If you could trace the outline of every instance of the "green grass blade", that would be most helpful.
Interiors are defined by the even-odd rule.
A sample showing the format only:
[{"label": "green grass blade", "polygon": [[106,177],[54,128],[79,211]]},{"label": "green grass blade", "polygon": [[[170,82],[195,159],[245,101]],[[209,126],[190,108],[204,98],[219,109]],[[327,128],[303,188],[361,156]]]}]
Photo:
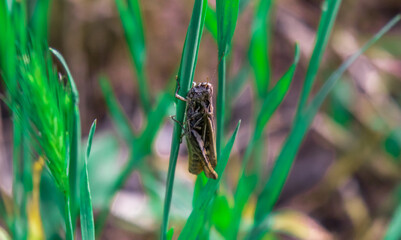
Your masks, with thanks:
[{"label": "green grass blade", "polygon": [[355,53],[346,60],[328,79],[316,95],[316,96],[312,101],[307,111],[308,114],[314,114],[317,112],[324,100],[332,89],[335,84],[342,75],[354,61],[375,43],[387,32],[397,23],[400,21],[401,15],[398,14],[390,21],[378,32],[365,44]]},{"label": "green grass blade", "polygon": [[221,147],[223,146],[224,136],[224,129],[226,90],[226,56],[230,47],[232,38],[234,33],[238,16],[239,8],[239,0],[232,0],[228,1],[224,0],[216,0],[217,29],[218,43],[218,57],[219,61],[218,72],[218,88],[216,110],[216,152],[219,157],[221,152]]},{"label": "green grass blade", "polygon": [[300,52],[298,44],[295,47],[295,53],[294,62],[283,76],[277,83],[274,87],[267,95],[264,100],[262,105],[261,110],[257,118],[254,134],[254,139],[256,140],[260,138],[266,125],[275,111],[282,102],[289,89],[291,83],[295,72],[296,67],[299,61]]},{"label": "green grass blade", "polygon": [[26,38],[28,37],[27,32],[27,25],[26,21],[27,17],[26,1],[13,1],[12,6],[11,12],[11,16],[13,24],[12,24],[14,28],[15,38],[21,48],[25,50],[27,43],[28,39]]},{"label": "green grass blade", "polygon": [[342,64],[328,79],[306,110],[305,113],[300,115],[289,135],[280,153],[275,162],[275,164],[267,182],[258,198],[255,213],[255,224],[256,226],[266,218],[277,201],[288,175],[293,162],[298,151],[300,145],[313,119],[324,100],[334,85],[350,65],[371,46],[396,24],[400,19],[400,15],[397,15],[361,48]]},{"label": "green grass blade", "polygon": [[[193,80],[197,60],[198,52],[204,24],[207,7],[207,0],[195,0],[192,16],[188,29],[183,49],[179,72],[178,77],[180,85],[180,89],[179,93],[181,96],[185,96],[190,88]],[[161,231],[161,239],[166,239],[166,235],[172,194],[176,164],[180,143],[180,139],[182,130],[180,124],[175,123],[173,132],[167,179],[166,193],[165,196],[163,217]],[[186,107],[186,103],[181,101],[177,101],[176,118],[179,122],[183,122]]]},{"label": "green grass blade", "polygon": [[42,43],[47,40],[48,36],[48,21],[49,11],[48,11],[50,6],[51,0],[44,0],[40,1],[36,1],[36,5],[34,7],[34,11],[29,23],[29,25],[38,41]]},{"label": "green grass blade", "polygon": [[74,215],[73,212],[71,196],[67,194],[66,198],[65,199],[65,217],[66,235],[66,240],[74,240],[74,229],[73,218],[72,216]]},{"label": "green grass blade", "polygon": [[174,233],[174,228],[170,228],[170,229],[167,233],[167,240],[172,240]]},{"label": "green grass blade", "polygon": [[13,182],[14,182],[12,191],[14,204],[13,205],[13,218],[12,227],[13,237],[17,239],[23,239],[27,238],[28,234],[28,230],[27,207],[27,197],[24,181],[23,170],[23,166],[25,161],[31,161],[31,159],[27,158],[25,151],[27,145],[26,142],[26,138],[24,132],[26,132],[26,120],[22,118],[16,119],[16,123],[13,126]]},{"label": "green grass blade", "polygon": [[226,60],[224,54],[221,58],[218,68],[218,91],[217,95],[216,112],[216,151],[218,156],[220,154],[224,139],[224,128],[225,110],[226,102],[225,104],[226,94]]},{"label": "green grass blade", "polygon": [[261,109],[258,115],[255,128],[253,134],[253,136],[247,148],[243,159],[242,166],[243,171],[237,185],[237,190],[235,194],[235,206],[234,206],[232,219],[230,225],[230,231],[227,232],[227,239],[236,239],[239,228],[242,213],[245,206],[255,188],[260,176],[261,162],[259,157],[248,166],[251,157],[258,145],[261,145],[260,139],[263,133],[264,129],[271,117],[283,100],[288,91],[295,72],[296,67],[298,63],[300,51],[298,45],[296,45],[295,50],[294,62],[280,80],[276,84],[274,88],[269,92],[265,98]]},{"label": "green grass blade", "polygon": [[239,11],[239,0],[229,0],[231,1],[223,0],[216,0],[216,8],[218,35],[218,41],[219,57],[225,54],[227,54],[235,29]]},{"label": "green grass blade", "polygon": [[196,239],[198,233],[202,226],[203,219],[207,211],[207,208],[212,200],[218,188],[221,179],[227,164],[231,151],[233,145],[238,131],[240,126],[241,121],[239,121],[235,130],[223,151],[222,152],[219,159],[220,159],[215,169],[218,175],[218,180],[208,179],[208,180],[205,186],[201,191],[195,202],[193,210],[190,215],[178,239]]},{"label": "green grass blade", "polygon": [[383,239],[386,240],[397,240],[401,238],[401,203],[396,209],[392,218],[390,222],[387,230]]},{"label": "green grass blade", "polygon": [[252,27],[250,47],[248,52],[250,65],[251,65],[254,73],[255,79],[255,85],[256,91],[261,99],[268,93],[270,83],[271,73],[271,67],[269,55],[270,38],[269,34],[271,33],[271,16],[273,0],[260,0],[256,10],[256,13],[253,20]]},{"label": "green grass blade", "polygon": [[74,104],[78,104],[79,100],[79,96],[77,88],[74,80],[67,64],[63,56],[56,50],[52,48],[49,48],[49,49],[55,56],[60,62],[62,65],[67,74],[67,78],[70,85],[73,98]]},{"label": "green grass blade", "polygon": [[96,126],[96,119],[92,125],[89,134],[88,138],[86,154],[82,171],[81,178],[82,178],[80,190],[80,214],[81,224],[82,240],[95,240],[95,232],[93,212],[89,181],[88,176],[88,171],[87,164],[90,154],[92,143],[93,136],[95,132]]},{"label": "green grass blade", "polygon": [[310,60],[302,90],[298,107],[297,112],[298,116],[305,108],[316,76],[327,44],[335,21],[341,1],[342,0],[325,0],[322,7],[323,11],[317,32],[315,46]]},{"label": "green grass blade", "polygon": [[217,20],[216,13],[208,4],[208,7],[205,20],[205,24],[206,28],[210,33],[212,35],[213,39],[217,40]]},{"label": "green grass blade", "polygon": [[[0,69],[5,79],[14,79],[16,74],[16,55],[15,40],[15,36],[14,29],[11,22],[11,18],[7,10],[6,1],[0,1],[0,24],[2,27],[2,37],[0,37]],[[5,83],[12,94],[16,92],[16,82],[11,80],[9,84],[6,80]]]},{"label": "green grass blade", "polygon": [[131,143],[135,136],[129,119],[124,112],[122,108],[118,102],[110,84],[106,77],[101,77],[99,81],[100,86],[108,108],[112,118],[114,120],[117,131],[121,137],[125,140],[126,143]]},{"label": "green grass blade", "polygon": [[140,97],[143,109],[147,113],[151,109],[150,94],[147,82],[145,70],[146,54],[145,38],[144,36],[143,23],[140,9],[139,0],[115,0],[117,8],[119,12],[121,21],[124,29],[126,39],[134,65],[136,71],[138,83]]}]

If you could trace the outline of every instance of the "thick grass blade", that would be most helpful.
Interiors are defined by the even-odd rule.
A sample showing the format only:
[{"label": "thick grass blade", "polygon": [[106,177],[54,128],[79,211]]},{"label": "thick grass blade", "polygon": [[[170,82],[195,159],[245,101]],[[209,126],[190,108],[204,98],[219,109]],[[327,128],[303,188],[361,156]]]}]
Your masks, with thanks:
[{"label": "thick grass blade", "polygon": [[231,42],[235,29],[238,16],[239,8],[239,0],[216,0],[216,6],[218,46],[218,57],[219,61],[218,72],[218,88],[216,110],[216,151],[218,156],[220,155],[223,144],[224,138],[224,128],[226,91],[226,57],[231,44]]},{"label": "thick grass blade", "polygon": [[210,33],[212,35],[213,39],[217,40],[217,20],[216,13],[208,4],[208,7],[205,20],[205,24],[206,28]]},{"label": "thick grass blade", "polygon": [[48,11],[50,6],[51,0],[43,0],[41,1],[36,1],[36,5],[35,5],[33,14],[30,20],[29,25],[38,41],[38,42],[43,43],[47,40],[48,36],[48,21],[49,11]]},{"label": "thick grass blade", "polygon": [[230,46],[231,42],[235,29],[239,11],[239,0],[216,0],[216,8],[218,35],[218,40],[219,58],[226,53]]},{"label": "thick grass blade", "polygon": [[256,13],[253,20],[252,27],[250,47],[248,53],[249,57],[249,61],[252,67],[254,73],[255,79],[255,87],[259,97],[262,98],[268,93],[270,82],[271,74],[271,70],[269,54],[270,38],[269,34],[271,33],[271,14],[272,10],[273,0],[260,0],[256,10]]},{"label": "thick grass blade", "polygon": [[87,164],[90,154],[92,143],[93,136],[95,132],[96,126],[96,119],[92,125],[89,133],[86,152],[81,176],[82,180],[81,179],[80,196],[80,214],[81,224],[82,240],[95,240],[95,230],[93,213],[92,204],[88,174],[88,169]]},{"label": "thick grass blade", "polygon": [[[207,7],[207,0],[195,0],[192,16],[188,29],[183,49],[178,78],[180,89],[179,93],[181,96],[185,96],[190,88],[193,80],[197,59],[200,42],[203,30]],[[182,130],[180,124],[175,123],[173,132],[167,179],[165,196],[163,217],[161,231],[161,239],[166,239],[166,235],[170,208],[173,188],[174,180],[175,170],[179,149],[181,139],[180,139]],[[183,122],[186,107],[186,103],[178,100],[176,111],[176,118],[179,122]]]},{"label": "thick grass blade", "polygon": [[217,165],[215,169],[218,175],[218,179],[214,180],[209,178],[205,186],[201,191],[196,199],[193,210],[190,215],[178,239],[196,239],[198,233],[202,226],[203,220],[207,211],[207,208],[214,197],[227,164],[231,151],[233,145],[238,131],[240,126],[241,121],[239,121],[235,130],[219,158],[220,160]]},{"label": "thick grass blade", "polygon": [[[11,23],[11,18],[6,5],[6,1],[0,1],[0,24],[2,27],[2,37],[0,37],[0,71],[5,79],[14,79],[16,74],[16,57],[15,38],[14,29]],[[16,93],[16,82],[12,81],[9,83],[6,81],[4,81],[11,93]]]},{"label": "thick grass blade", "polygon": [[150,94],[148,86],[145,72],[146,52],[145,40],[143,27],[143,23],[141,14],[139,2],[138,0],[115,0],[117,8],[119,12],[121,21],[124,29],[126,39],[137,75],[139,89],[139,93],[143,109],[146,114],[151,109]]},{"label": "thick grass blade", "polygon": [[332,30],[338,11],[339,7],[341,3],[341,0],[325,0],[322,6],[323,11],[316,36],[315,45],[309,64],[303,86],[297,111],[297,116],[303,111],[306,106],[317,73]]},{"label": "thick grass blade", "polygon": [[101,77],[99,81],[100,86],[108,108],[112,118],[114,120],[116,128],[120,136],[124,139],[126,143],[131,143],[135,136],[132,127],[128,118],[124,112],[122,108],[118,102],[110,84],[106,77]]},{"label": "thick grass blade", "polygon": [[269,92],[265,98],[261,109],[258,115],[255,128],[253,134],[253,136],[247,148],[243,159],[242,166],[243,171],[238,182],[235,197],[235,205],[233,211],[233,215],[231,219],[230,229],[227,233],[227,239],[236,239],[239,228],[242,213],[245,206],[256,186],[260,177],[259,175],[261,166],[260,159],[254,161],[248,166],[251,157],[255,150],[256,146],[260,145],[260,139],[263,133],[264,129],[271,117],[283,100],[288,91],[295,72],[295,70],[299,60],[299,48],[296,44],[295,51],[294,62],[280,80],[276,84],[274,88]]},{"label": "thick grass blade", "polygon": [[293,162],[298,151],[301,143],[313,119],[324,100],[334,85],[350,65],[371,46],[396,24],[400,19],[400,15],[397,15],[361,48],[344,62],[327,80],[311,103],[303,114],[300,115],[292,129],[280,153],[275,162],[275,164],[267,182],[258,198],[255,213],[255,226],[262,222],[268,215],[277,201],[288,175]]}]

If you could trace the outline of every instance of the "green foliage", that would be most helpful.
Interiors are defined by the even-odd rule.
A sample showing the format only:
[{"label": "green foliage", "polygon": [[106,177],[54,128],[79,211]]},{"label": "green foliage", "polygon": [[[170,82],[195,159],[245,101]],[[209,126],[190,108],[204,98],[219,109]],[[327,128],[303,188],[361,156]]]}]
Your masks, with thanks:
[{"label": "green foliage", "polygon": [[[97,121],[92,124],[84,156],[80,156],[81,135],[78,92],[72,76],[62,55],[53,49],[48,50],[47,43],[48,12],[51,0],[36,2],[33,9],[27,9],[26,1],[0,1],[0,21],[2,36],[0,40],[0,71],[6,90],[5,100],[13,115],[13,178],[14,183],[12,205],[9,197],[0,192],[0,215],[15,239],[26,239],[29,234],[28,205],[32,190],[32,164],[39,156],[45,159],[47,168],[42,175],[40,194],[42,224],[46,237],[50,239],[61,239],[60,230],[65,223],[66,239],[74,239],[76,218],[80,210],[82,239],[95,239],[95,226],[92,208],[98,208],[100,213],[96,223],[96,230],[98,235],[104,225],[114,196],[123,186],[134,170],[139,170],[145,194],[149,197],[149,205],[156,221],[161,224],[161,239],[173,239],[176,227],[169,228],[170,207],[176,205],[188,210],[191,205],[190,187],[177,181],[173,198],[175,171],[183,128],[177,122],[174,126],[166,185],[163,190],[164,180],[146,159],[153,157],[153,146],[157,134],[173,102],[173,83],[160,93],[149,92],[146,71],[146,45],[139,0],[115,0],[138,81],[138,91],[145,117],[142,129],[135,133],[129,119],[119,104],[108,79],[104,76],[100,80],[100,86],[117,132],[128,147],[130,155],[126,165],[118,167],[113,160],[117,157],[119,149],[117,139],[106,135],[92,142]],[[264,136],[269,122],[289,91],[300,56],[299,46],[295,46],[294,60],[281,78],[271,87],[271,61],[270,57],[272,26],[273,0],[261,0],[257,2],[251,25],[248,57],[226,87],[227,64],[238,17],[250,1],[229,0],[216,0],[216,13],[208,5],[206,0],[195,0],[190,23],[187,31],[178,72],[179,95],[186,96],[193,82],[204,24],[217,42],[218,52],[218,85],[216,113],[216,136],[218,163],[216,169],[218,180],[207,179],[203,173],[197,177],[192,198],[192,208],[178,239],[237,239],[243,236],[247,239],[278,239],[278,233],[283,233],[274,228],[274,222],[281,213],[273,210],[282,190],[300,146],[316,114],[337,81],[351,64],[399,20],[400,16],[395,18],[333,73],[310,101],[308,101],[342,0],[325,0],[313,52],[310,60],[292,128],[279,153],[266,180],[262,175],[267,142]],[[243,156],[236,190],[233,197],[225,172],[233,145],[239,130],[240,121],[226,146],[224,142],[224,124],[231,116],[230,112],[236,97],[246,85],[251,69],[255,82],[253,90],[255,97],[252,132]],[[384,239],[400,239],[400,207],[397,207]],[[396,158],[400,155],[398,131],[393,130],[384,142],[385,149]],[[186,103],[176,99],[176,120],[182,123],[185,118]],[[254,199],[256,204],[252,221],[245,223],[243,213],[248,204],[252,210]],[[56,69],[50,51],[64,67],[62,73]],[[0,227],[0,236],[8,237]],[[88,159],[93,145],[92,160]],[[164,213],[160,214],[164,200]],[[28,21],[28,11],[32,16]],[[165,199],[161,194],[165,189]]]},{"label": "green foliage", "polygon": [[268,216],[277,200],[287,177],[294,159],[301,143],[315,115],[330,91],[338,80],[350,65],[372,45],[385,33],[400,20],[400,16],[397,16],[385,26],[361,48],[344,62],[335,72],[333,72],[305,110],[305,113],[301,114],[295,123],[280,153],[275,162],[273,169],[265,186],[258,198],[258,203],[255,212],[255,220],[257,225],[265,218]]},{"label": "green foliage", "polygon": [[390,223],[385,235],[383,239],[388,240],[395,240],[400,238],[401,236],[401,227],[400,229],[401,223],[401,205],[399,205],[396,209],[393,217]]},{"label": "green foliage", "polygon": [[233,215],[230,226],[231,231],[228,232],[229,238],[235,238],[239,230],[241,215],[244,207],[255,188],[260,178],[260,172],[261,164],[260,159],[253,157],[251,155],[257,151],[258,146],[262,147],[260,139],[262,135],[263,131],[271,117],[283,100],[288,91],[299,60],[299,49],[296,45],[294,61],[287,71],[271,91],[269,91],[265,98],[262,106],[257,118],[254,131],[250,143],[249,143],[244,156],[242,166],[242,173],[238,182],[237,189],[235,196],[235,205],[233,211]]}]

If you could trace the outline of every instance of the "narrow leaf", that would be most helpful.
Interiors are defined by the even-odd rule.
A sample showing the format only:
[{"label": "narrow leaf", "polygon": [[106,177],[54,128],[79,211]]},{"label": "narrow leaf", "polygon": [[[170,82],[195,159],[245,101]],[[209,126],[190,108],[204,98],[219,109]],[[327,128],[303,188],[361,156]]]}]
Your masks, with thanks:
[{"label": "narrow leaf", "polygon": [[339,7],[341,3],[341,0],[325,0],[322,7],[323,11],[317,32],[315,46],[310,60],[303,87],[300,97],[300,99],[297,111],[297,115],[304,110],[314,82],[316,76],[326,47],[338,12]]},{"label": "narrow leaf", "polygon": [[95,132],[96,126],[96,119],[92,125],[89,133],[85,158],[81,176],[80,199],[80,214],[81,224],[82,240],[95,240],[95,230],[93,213],[91,195],[90,190],[90,186],[88,176],[88,169],[87,164],[90,154],[92,143],[93,136]]}]

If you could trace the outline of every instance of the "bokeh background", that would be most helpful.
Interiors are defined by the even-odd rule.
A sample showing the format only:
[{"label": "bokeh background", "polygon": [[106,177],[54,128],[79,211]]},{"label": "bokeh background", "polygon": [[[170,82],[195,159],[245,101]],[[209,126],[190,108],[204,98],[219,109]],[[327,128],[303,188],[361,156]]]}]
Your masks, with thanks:
[{"label": "bokeh background", "polygon": [[[315,119],[302,145],[276,208],[295,210],[303,216],[288,216],[321,234],[321,239],[381,239],[401,197],[401,33],[401,25],[398,24],[350,68],[333,90]],[[139,103],[136,77],[115,2],[110,0],[67,0],[52,2],[49,20],[49,45],[63,54],[72,72],[80,94],[80,109],[83,135],[88,134],[92,119],[97,118],[98,124],[91,160],[95,174],[90,172],[93,185],[101,187],[102,179],[96,179],[100,170],[104,175],[113,175],[114,169],[107,164],[122,166],[128,157],[128,148],[116,132],[99,85],[99,77],[108,76],[118,100],[136,131],[142,128],[144,114]],[[294,43],[298,42],[301,50],[301,58],[288,94],[271,121],[268,129],[264,135],[266,147],[265,161],[271,165],[291,127],[309,58],[313,50],[315,33],[318,26],[323,0],[281,0],[274,3],[270,51],[273,83],[281,77],[293,60]],[[148,0],[140,1],[144,26],[147,55],[146,70],[151,93],[155,96],[169,86],[177,73],[183,44],[193,5],[193,1],[179,0],[162,1]],[[401,12],[400,0],[343,0],[334,28],[317,77],[317,85],[321,85],[339,65],[396,14]],[[153,215],[162,212],[162,205],[153,202],[145,190],[146,180],[135,171],[115,199],[100,239],[155,239],[160,225]],[[231,186],[237,182],[241,156],[244,152],[252,130],[253,93],[253,76],[250,68],[245,68],[247,80],[238,96],[230,102],[233,116],[227,122],[227,129],[233,130],[238,119],[242,119],[242,125],[225,173],[228,177],[227,185]],[[191,209],[191,195],[195,177],[187,172],[187,150],[183,145],[178,161],[172,211],[172,226],[182,226]],[[228,79],[233,78],[247,64],[251,25],[255,1],[250,0],[238,19],[228,70]],[[0,186],[4,192],[11,193],[11,163],[12,125],[9,112],[5,104],[1,102],[0,137]],[[194,82],[209,80],[217,86],[217,71],[218,65],[217,46],[212,36],[205,27],[200,48]],[[167,172],[173,122],[166,118],[153,147],[155,154],[150,164],[164,177]],[[108,193],[94,191],[94,207],[103,205],[101,196]],[[152,187],[155,194],[164,197],[164,186],[160,184]],[[252,199],[250,205],[245,211],[245,217],[252,212]],[[304,227],[291,226],[301,231],[308,231]],[[105,155],[103,151],[106,147],[112,149]]]}]

